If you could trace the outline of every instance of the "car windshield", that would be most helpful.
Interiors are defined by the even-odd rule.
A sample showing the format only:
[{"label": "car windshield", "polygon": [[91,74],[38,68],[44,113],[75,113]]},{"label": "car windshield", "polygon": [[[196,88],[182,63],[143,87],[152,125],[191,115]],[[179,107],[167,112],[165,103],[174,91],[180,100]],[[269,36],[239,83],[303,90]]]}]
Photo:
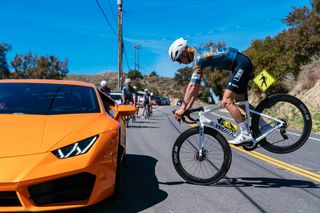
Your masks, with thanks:
[{"label": "car windshield", "polygon": [[0,114],[43,114],[47,115],[56,114],[67,114],[90,113],[98,113],[100,110],[95,91],[93,88],[82,86],[55,84],[31,83],[0,83]]}]

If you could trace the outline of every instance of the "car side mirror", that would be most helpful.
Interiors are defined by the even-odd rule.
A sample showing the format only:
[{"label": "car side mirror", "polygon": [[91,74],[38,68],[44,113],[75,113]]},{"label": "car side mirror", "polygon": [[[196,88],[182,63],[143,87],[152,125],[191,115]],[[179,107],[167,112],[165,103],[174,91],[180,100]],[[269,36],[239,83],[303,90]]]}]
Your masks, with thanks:
[{"label": "car side mirror", "polygon": [[115,108],[116,111],[115,118],[118,118],[120,116],[132,116],[134,115],[136,111],[136,107],[129,105],[117,105]]}]

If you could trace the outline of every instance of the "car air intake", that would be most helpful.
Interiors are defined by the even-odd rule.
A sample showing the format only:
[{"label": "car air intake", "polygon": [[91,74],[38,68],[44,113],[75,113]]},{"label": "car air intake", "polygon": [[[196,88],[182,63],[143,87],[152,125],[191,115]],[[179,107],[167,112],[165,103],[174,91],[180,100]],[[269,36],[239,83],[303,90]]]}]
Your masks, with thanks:
[{"label": "car air intake", "polygon": [[0,206],[4,207],[4,206],[8,207],[6,206],[22,206],[17,195],[15,191],[0,191]]},{"label": "car air intake", "polygon": [[31,197],[30,198],[35,204],[39,206],[51,204],[54,204],[78,201],[83,201],[87,200],[90,196],[95,182],[96,177],[89,173],[81,173],[79,174],[70,176],[50,181],[34,185],[28,187],[29,192]]}]

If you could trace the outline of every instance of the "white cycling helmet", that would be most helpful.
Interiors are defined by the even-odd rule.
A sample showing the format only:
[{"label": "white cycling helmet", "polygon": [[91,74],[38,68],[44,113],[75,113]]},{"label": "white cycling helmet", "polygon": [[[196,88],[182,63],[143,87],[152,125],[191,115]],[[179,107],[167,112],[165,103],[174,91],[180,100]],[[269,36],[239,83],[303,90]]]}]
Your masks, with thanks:
[{"label": "white cycling helmet", "polygon": [[148,91],[147,87],[144,91],[147,92],[148,92]]},{"label": "white cycling helmet", "polygon": [[153,93],[151,91],[150,95],[153,96]]},{"label": "white cycling helmet", "polygon": [[184,38],[180,38],[176,40],[171,44],[171,45],[168,52],[169,56],[170,57],[172,61],[174,61],[181,55],[182,51],[187,45],[187,40],[182,39]]},{"label": "white cycling helmet", "polygon": [[101,86],[102,87],[108,86],[107,85],[107,81],[106,80],[102,80],[100,84]]},{"label": "white cycling helmet", "polygon": [[128,84],[131,83],[131,79],[129,78],[125,79],[125,80],[124,84]]},{"label": "white cycling helmet", "polygon": [[132,87],[134,88],[132,89],[137,90],[137,87],[135,86]]}]

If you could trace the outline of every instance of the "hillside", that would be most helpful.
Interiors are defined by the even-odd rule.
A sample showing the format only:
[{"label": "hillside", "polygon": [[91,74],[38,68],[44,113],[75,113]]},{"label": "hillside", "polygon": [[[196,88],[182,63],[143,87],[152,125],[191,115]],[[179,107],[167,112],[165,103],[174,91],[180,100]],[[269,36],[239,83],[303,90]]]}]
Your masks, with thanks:
[{"label": "hillside", "polygon": [[[143,90],[146,88],[153,92],[157,95],[165,97],[169,97],[171,99],[182,98],[185,88],[184,86],[178,85],[176,81],[172,78],[156,76],[144,76],[144,79],[133,79],[132,84],[137,86],[139,90]],[[103,72],[103,73],[92,75],[80,75],[72,74],[68,75],[63,79],[68,80],[75,80],[87,82],[99,85],[101,80],[106,79],[110,88],[115,91],[117,86],[117,80],[118,72]]]},{"label": "hillside", "polygon": [[110,87],[113,89],[115,89],[117,85],[118,72],[104,72],[103,73],[97,74],[87,75],[73,74],[69,74],[63,79],[66,80],[74,80],[87,82],[92,83],[98,85],[100,84],[101,80],[108,80],[109,87]]}]

